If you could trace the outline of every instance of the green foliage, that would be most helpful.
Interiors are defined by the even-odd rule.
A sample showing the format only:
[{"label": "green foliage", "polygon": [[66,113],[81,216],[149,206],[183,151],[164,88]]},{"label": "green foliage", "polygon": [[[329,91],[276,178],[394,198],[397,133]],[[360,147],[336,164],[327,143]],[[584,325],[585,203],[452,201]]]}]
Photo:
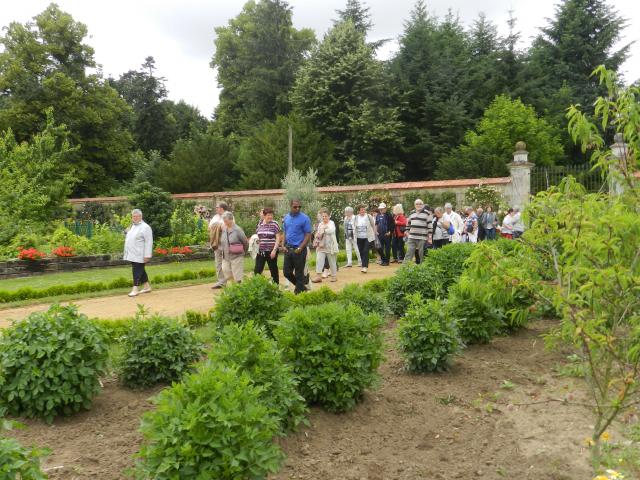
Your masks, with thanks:
[{"label": "green foliage", "polygon": [[194,202],[176,202],[175,207],[170,220],[172,246],[181,246],[203,244],[208,240],[208,223],[204,220],[194,213]]},{"label": "green foliage", "polygon": [[271,439],[280,431],[279,419],[270,414],[269,408],[262,401],[263,389],[254,385],[250,375],[233,367],[207,362],[194,373],[187,376],[182,382],[162,391],[154,400],[158,408],[143,415],[141,429],[145,441],[139,453],[140,461],[137,466],[137,478],[141,480],[152,478],[172,478],[179,479],[208,478],[224,480],[234,480],[240,478],[259,479],[277,471],[284,456]]},{"label": "green foliage", "polygon": [[519,329],[527,324],[532,310],[537,298],[538,284],[541,278],[539,271],[543,268],[539,255],[523,243],[506,240],[501,240],[494,242],[480,242],[466,263],[467,267],[459,280],[459,291],[471,302],[484,304],[485,312],[494,324],[502,321],[502,329],[508,331]]},{"label": "green foliage", "polygon": [[23,24],[16,22],[9,24],[0,40],[2,51],[0,55],[0,88],[3,100],[0,110],[0,131],[11,128],[19,141],[25,141],[44,128],[51,107],[55,113],[57,121],[68,128],[70,143],[77,146],[77,150],[65,157],[64,164],[77,181],[58,185],[58,188],[76,187],[74,193],[95,196],[128,177],[131,171],[128,153],[133,138],[128,130],[131,112],[126,103],[99,73],[95,73],[94,50],[83,42],[88,34],[87,27],[52,3],[32,21]]},{"label": "green foliage", "polygon": [[186,311],[183,317],[183,323],[191,328],[204,326],[212,321],[212,315],[213,309],[207,313],[203,313],[191,310]]},{"label": "green foliage", "polygon": [[485,184],[483,184],[476,187],[469,188],[465,193],[465,201],[469,204],[476,207],[482,207],[486,210],[487,206],[491,206],[494,212],[501,210],[508,210],[508,205],[503,195],[495,188]]},{"label": "green foliage", "polygon": [[169,157],[158,162],[152,169],[151,173],[155,184],[164,189],[173,193],[203,192],[210,191],[224,191],[236,183],[238,177],[236,169],[238,154],[237,148],[233,141],[222,136],[214,130],[204,132],[194,132],[187,138],[181,139],[176,142]]},{"label": "green foliage", "polygon": [[371,387],[378,380],[377,369],[383,357],[382,319],[378,314],[365,315],[358,306],[329,303],[323,305],[291,309],[282,319],[274,333],[279,345],[283,350],[285,360],[291,364],[300,382],[299,391],[309,404],[318,404],[329,411],[336,412],[351,410],[363,394],[365,389]]},{"label": "green foliage", "polygon": [[405,214],[412,210],[416,199],[420,199],[423,200],[424,204],[434,208],[439,206],[443,207],[447,203],[451,203],[455,209],[463,206],[461,205],[457,205],[457,200],[455,192],[444,192],[441,194],[435,194],[427,190],[423,190],[421,191],[407,192],[402,197],[402,202],[401,202],[405,209]]},{"label": "green foliage", "polygon": [[280,188],[283,172],[287,171],[288,133],[289,125],[292,130],[293,147],[292,154],[293,163],[298,170],[303,171],[310,169],[316,170],[319,175],[319,182],[323,185],[328,184],[333,178],[338,165],[333,156],[333,146],[332,142],[315,130],[309,122],[302,119],[296,113],[285,116],[278,115],[274,121],[264,121],[246,137],[242,139],[238,164],[241,175],[239,184],[242,189],[263,189]]},{"label": "green foliage", "polygon": [[464,143],[438,162],[437,178],[474,178],[506,176],[509,174],[507,166],[513,159],[513,152],[517,141],[525,141],[530,152],[529,160],[537,165],[550,166],[562,159],[563,149],[559,137],[559,129],[550,125],[547,121],[537,115],[533,107],[523,104],[520,99],[512,100],[508,95],[498,95],[485,111],[475,131],[468,131],[465,136]]},{"label": "green foliage", "polygon": [[296,30],[293,25],[291,7],[285,2],[275,0],[247,1],[240,13],[229,21],[228,26],[216,28],[215,53],[211,63],[212,68],[216,68],[218,83],[221,88],[219,105],[216,110],[216,117],[225,136],[232,132],[243,135],[264,120],[272,120],[278,115],[286,115],[290,109],[288,93],[294,82],[294,77],[309,50],[315,41],[315,35],[311,29]]},{"label": "green foliage", "polygon": [[383,316],[387,313],[387,304],[385,296],[381,294],[374,294],[368,289],[361,285],[355,284],[348,284],[338,293],[338,302],[347,305],[351,304],[356,305],[366,314],[374,313]]},{"label": "green foliage", "polygon": [[189,371],[202,354],[202,348],[193,333],[173,319],[157,316],[153,316],[147,319],[137,319],[132,324],[122,340],[124,354],[119,366],[119,378],[126,385],[132,387],[149,387],[160,383],[167,384],[181,379],[183,375]]},{"label": "green foliage", "polygon": [[92,254],[102,254],[121,253],[124,248],[125,235],[121,232],[116,231],[107,224],[95,223],[93,229],[93,234],[90,240],[90,250]]},{"label": "green foliage", "polygon": [[144,221],[151,226],[155,238],[163,237],[170,235],[171,229],[170,220],[173,210],[173,201],[169,193],[164,191],[157,187],[153,186],[147,182],[143,182],[135,186],[129,199],[130,204],[134,207],[142,211]]},{"label": "green foliage", "polygon": [[331,302],[335,302],[338,298],[338,294],[325,285],[317,289],[303,292],[297,295],[290,292],[285,292],[285,297],[288,303],[293,307],[303,307],[315,305],[320,305]]},{"label": "green foliage", "polygon": [[222,326],[234,323],[241,324],[251,321],[263,328],[269,333],[287,308],[287,303],[278,286],[263,276],[256,275],[246,279],[241,283],[234,284],[225,288],[217,300],[214,315],[215,321]]},{"label": "green foliage", "polygon": [[64,127],[55,127],[52,112],[48,109],[46,123],[43,129],[26,138],[20,143],[10,128],[0,134],[0,244],[7,244],[13,237],[29,228],[38,228],[47,222],[65,215],[67,210],[66,199],[71,192],[75,181],[68,165],[69,161],[75,150],[70,145],[68,139],[68,130]]},{"label": "green foliage", "polygon": [[93,254],[92,242],[86,237],[77,235],[66,227],[61,223],[53,233],[49,241],[50,245],[54,248],[61,246],[65,246],[73,248],[76,254],[83,255]]},{"label": "green foliage", "polygon": [[133,318],[107,319],[94,318],[90,321],[100,329],[105,340],[110,343],[117,343],[121,342],[130,330],[135,319]]},{"label": "green foliage", "polygon": [[387,106],[388,95],[385,89],[387,82],[381,63],[376,59],[374,49],[366,43],[364,34],[360,32],[351,20],[347,19],[335,25],[326,35],[319,47],[313,51],[309,59],[299,70],[291,97],[295,110],[304,118],[310,120],[314,127],[333,141],[337,160],[343,165],[341,171],[353,179],[376,181],[381,171],[400,173],[402,165],[397,163],[395,154],[402,141],[398,116],[398,109]]},{"label": "green foliage", "polygon": [[295,429],[300,423],[304,422],[306,409],[304,400],[297,391],[297,382],[291,366],[284,363],[281,352],[275,341],[268,337],[265,331],[261,327],[257,327],[250,321],[243,325],[231,324],[226,326],[221,332],[218,340],[207,353],[208,361],[215,365],[237,366],[239,372],[247,372],[253,384],[261,388],[261,397],[264,403],[269,409],[270,414],[279,419],[283,429]]},{"label": "green foliage", "polygon": [[314,216],[321,206],[318,192],[317,190],[318,182],[317,172],[311,169],[304,173],[294,168],[293,171],[287,173],[282,180],[282,187],[285,191],[284,195],[277,206],[277,215],[283,216],[290,212],[290,203],[293,199],[301,201],[302,211],[307,213],[313,221]]},{"label": "green foliage", "polygon": [[[50,452],[44,449],[29,449],[22,447],[16,439],[0,437],[0,478],[6,479],[31,480],[44,480],[48,477],[40,468],[40,460]],[[9,430],[17,425],[13,422],[4,420],[1,418],[5,412],[0,409],[0,436],[3,430]]]},{"label": "green foliage", "polygon": [[447,370],[451,363],[452,358],[462,347],[456,323],[447,317],[443,303],[439,300],[425,300],[418,294],[412,294],[410,298],[406,315],[400,319],[398,329],[399,345],[402,355],[405,359],[407,368],[410,372],[438,372]]},{"label": "green foliage", "polygon": [[[16,301],[76,294],[126,288],[131,287],[131,278],[120,277],[108,282],[80,282],[68,285],[57,285],[42,289],[35,289],[30,287],[26,287],[15,290],[0,290],[0,304],[12,302]],[[215,270],[211,269],[202,269],[204,270],[194,271],[187,270],[177,273],[162,275],[158,275],[151,277],[150,282],[154,284],[168,283],[189,280],[211,278],[215,278],[216,274]]]},{"label": "green foliage", "polygon": [[392,313],[399,316],[403,315],[408,306],[408,296],[413,293],[419,292],[424,299],[446,298],[448,288],[457,281],[464,269],[464,263],[474,250],[474,245],[467,243],[458,243],[448,245],[440,249],[430,251],[421,264],[410,264],[402,266],[389,282],[387,297]]},{"label": "green foliage", "polygon": [[485,343],[490,341],[494,336],[502,331],[503,327],[503,317],[501,311],[493,309],[479,298],[455,286],[450,292],[446,306],[446,315],[448,320],[456,324],[461,340],[466,344]]},{"label": "green foliage", "polygon": [[0,406],[5,407],[10,414],[31,417],[39,417],[51,422],[57,415],[68,415],[90,407],[92,399],[100,390],[99,377],[105,373],[108,349],[100,330],[83,315],[79,314],[76,307],[53,305],[48,311],[31,314],[28,318],[3,331],[0,340]]}]

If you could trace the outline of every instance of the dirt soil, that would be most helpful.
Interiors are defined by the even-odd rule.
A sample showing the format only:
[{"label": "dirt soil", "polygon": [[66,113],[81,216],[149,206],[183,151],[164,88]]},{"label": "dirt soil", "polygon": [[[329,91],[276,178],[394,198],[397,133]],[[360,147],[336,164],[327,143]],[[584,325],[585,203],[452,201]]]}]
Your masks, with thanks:
[{"label": "dirt soil", "polygon": [[[591,478],[583,441],[589,435],[591,415],[585,408],[549,400],[584,401],[579,380],[553,377],[552,372],[555,365],[563,360],[563,356],[545,351],[540,335],[551,327],[550,322],[538,322],[515,335],[495,339],[490,344],[470,347],[457,359],[451,371],[442,374],[410,375],[402,370],[402,362],[395,350],[395,330],[391,324],[387,331],[387,359],[380,369],[382,378],[379,389],[368,393],[353,412],[337,415],[313,409],[309,417],[310,426],[279,441],[288,456],[280,473],[272,476],[272,480],[297,479],[313,480],[338,479],[395,480],[438,479],[508,479],[573,480]],[[52,480],[107,480],[128,478],[123,472],[133,464],[132,455],[137,451],[141,438],[137,431],[140,415],[151,408],[149,398],[155,391],[131,392],[109,380],[90,411],[46,425],[38,421],[26,421],[27,429],[11,433],[23,443],[49,447],[53,452],[44,464]]]},{"label": "dirt soil", "polygon": [[[211,290],[212,283],[175,288],[162,289],[130,298],[126,294],[115,296],[84,299],[65,303],[72,303],[78,306],[80,311],[91,318],[95,317],[111,319],[135,316],[139,304],[143,304],[153,313],[159,313],[170,316],[179,316],[187,310],[206,312],[213,307],[216,295],[220,294],[221,290]],[[374,263],[370,267],[368,273],[364,274],[356,267],[340,269],[337,282],[329,282],[325,280],[320,286],[326,285],[334,290],[342,289],[346,284],[366,281],[388,277],[394,273],[399,266],[395,264],[385,267],[380,266]],[[4,328],[10,325],[11,320],[21,319],[34,312],[46,310],[52,303],[45,303],[22,307],[0,310],[0,328]]]}]

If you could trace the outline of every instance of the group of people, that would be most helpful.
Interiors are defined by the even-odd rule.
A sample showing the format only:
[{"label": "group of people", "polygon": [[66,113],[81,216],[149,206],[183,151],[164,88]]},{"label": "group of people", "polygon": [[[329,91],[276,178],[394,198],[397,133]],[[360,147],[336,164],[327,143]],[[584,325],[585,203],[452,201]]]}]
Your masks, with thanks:
[{"label": "group of people", "polygon": [[[324,207],[319,211],[315,225],[304,212],[299,199],[290,202],[290,211],[282,220],[282,225],[274,219],[274,209],[267,207],[260,211],[260,219],[250,238],[237,223],[226,202],[219,202],[209,223],[209,241],[214,254],[217,277],[214,289],[223,288],[228,282],[241,282],[244,275],[244,259],[248,252],[255,259],[254,274],[259,275],[268,267],[273,283],[280,284],[278,261],[279,254],[284,255],[283,275],[294,287],[295,294],[307,290],[310,283],[319,283],[326,279],[335,283],[338,273],[339,229],[331,218],[331,212]],[[375,250],[381,267],[396,263],[421,262],[427,249],[437,249],[449,243],[496,240],[498,230],[504,238],[517,238],[523,233],[524,227],[519,210],[509,209],[499,226],[497,215],[490,206],[474,208],[467,207],[460,213],[454,211],[450,203],[433,209],[417,198],[412,209],[406,216],[402,204],[396,204],[389,212],[386,203],[381,203],[369,213],[364,205],[345,208],[342,225],[346,257],[346,268],[352,268],[354,253],[361,272],[367,273],[369,266],[369,251]],[[132,263],[134,287],[128,296],[134,296],[152,291],[144,265],[150,260],[153,241],[151,228],[142,219],[142,212],[136,209],[132,213],[132,226],[127,230],[124,259]],[[316,250],[315,276],[310,278],[307,260],[311,246]]]}]

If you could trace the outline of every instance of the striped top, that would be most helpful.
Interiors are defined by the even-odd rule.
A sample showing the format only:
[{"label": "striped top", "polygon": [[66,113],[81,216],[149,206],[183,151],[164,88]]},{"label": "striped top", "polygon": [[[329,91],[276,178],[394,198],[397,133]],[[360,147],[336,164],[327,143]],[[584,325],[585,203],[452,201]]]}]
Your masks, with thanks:
[{"label": "striped top", "polygon": [[429,231],[430,224],[432,219],[432,215],[430,211],[424,209],[419,212],[412,212],[408,219],[408,238],[416,240],[427,240]]},{"label": "striped top", "polygon": [[280,226],[276,221],[272,221],[268,223],[261,223],[257,226],[256,233],[259,239],[259,251],[263,252],[268,251],[272,251],[275,247],[277,236],[280,231]]}]

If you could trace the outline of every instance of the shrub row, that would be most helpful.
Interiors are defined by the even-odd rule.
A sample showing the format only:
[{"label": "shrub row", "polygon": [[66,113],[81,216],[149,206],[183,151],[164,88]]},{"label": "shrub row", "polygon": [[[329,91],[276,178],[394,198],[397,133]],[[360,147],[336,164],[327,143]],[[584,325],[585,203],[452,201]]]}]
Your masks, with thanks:
[{"label": "shrub row", "polygon": [[[108,282],[81,282],[69,285],[57,285],[43,289],[34,289],[30,287],[21,288],[14,291],[0,290],[0,303],[5,303],[24,300],[58,296],[63,295],[76,294],[126,288],[131,287],[131,279],[120,277]],[[155,284],[159,284],[198,279],[211,278],[215,278],[215,270],[211,269],[205,269],[193,272],[188,270],[178,273],[162,275],[158,275],[151,278],[151,282]]]}]

